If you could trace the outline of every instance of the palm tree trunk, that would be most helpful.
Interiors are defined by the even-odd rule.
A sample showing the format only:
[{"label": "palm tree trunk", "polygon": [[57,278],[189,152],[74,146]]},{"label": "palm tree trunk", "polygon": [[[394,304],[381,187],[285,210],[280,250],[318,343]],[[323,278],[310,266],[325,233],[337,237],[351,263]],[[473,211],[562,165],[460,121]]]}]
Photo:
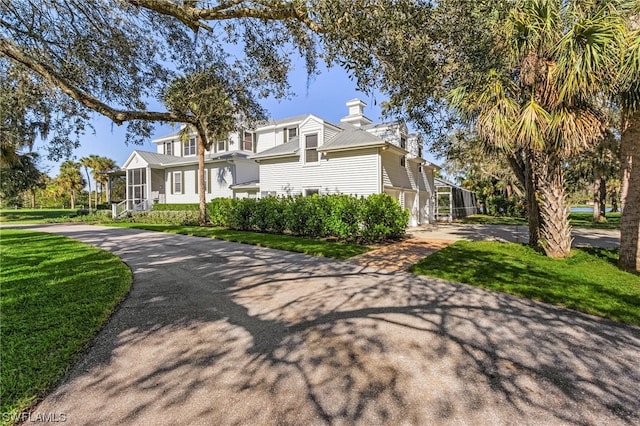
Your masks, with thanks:
[{"label": "palm tree trunk", "polygon": [[525,160],[524,183],[527,202],[528,227],[529,231],[529,247],[538,248],[540,244],[541,231],[540,227],[541,225],[540,208],[538,200],[536,196],[536,176],[534,172],[534,154],[529,150],[527,150]]},{"label": "palm tree trunk", "polygon": [[592,221],[598,223],[606,222],[606,218],[605,214],[606,210],[606,181],[601,175],[599,169],[595,174],[593,189],[593,212]]},{"label": "palm tree trunk", "polygon": [[91,209],[91,185],[89,173],[88,169],[85,165],[84,167],[87,178],[87,184],[89,189],[88,198],[88,202],[89,206],[88,207],[90,211]]},{"label": "palm tree trunk", "polygon": [[73,190],[71,191],[70,200],[70,205],[72,210],[75,209],[75,190]]},{"label": "palm tree trunk", "polygon": [[540,200],[541,234],[541,244],[547,256],[554,258],[564,258],[570,256],[571,242],[571,229],[568,212],[565,203],[565,196],[564,179],[561,159],[553,152],[541,153],[536,169],[538,173],[538,179],[537,183]]},{"label": "palm tree trunk", "polygon": [[623,190],[621,202],[622,208],[619,266],[623,269],[635,271],[640,271],[640,109],[626,119],[621,138],[621,160],[622,186]]}]

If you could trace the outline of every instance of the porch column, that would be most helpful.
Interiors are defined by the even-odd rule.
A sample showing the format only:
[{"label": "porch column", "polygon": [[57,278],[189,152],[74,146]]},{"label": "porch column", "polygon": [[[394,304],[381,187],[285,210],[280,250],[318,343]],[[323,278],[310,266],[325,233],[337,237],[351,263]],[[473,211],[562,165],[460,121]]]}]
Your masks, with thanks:
[{"label": "porch column", "polygon": [[147,165],[146,170],[146,194],[145,198],[147,203],[146,208],[151,209],[152,203],[152,193],[151,195],[152,186],[151,167]]}]

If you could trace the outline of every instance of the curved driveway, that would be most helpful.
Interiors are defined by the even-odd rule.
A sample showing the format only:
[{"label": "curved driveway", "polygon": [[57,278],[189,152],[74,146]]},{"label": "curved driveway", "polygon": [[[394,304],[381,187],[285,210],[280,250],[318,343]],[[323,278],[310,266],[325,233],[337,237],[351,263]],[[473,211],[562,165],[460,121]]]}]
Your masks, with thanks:
[{"label": "curved driveway", "polygon": [[77,225],[39,227],[109,250],[121,257],[135,272],[132,290],[82,358],[60,385],[35,409],[36,413],[65,413],[68,424],[201,424],[205,425],[334,424],[462,424],[485,425],[514,424],[639,424],[640,329],[526,300],[440,280],[359,267],[354,264],[214,240],[133,230]]}]

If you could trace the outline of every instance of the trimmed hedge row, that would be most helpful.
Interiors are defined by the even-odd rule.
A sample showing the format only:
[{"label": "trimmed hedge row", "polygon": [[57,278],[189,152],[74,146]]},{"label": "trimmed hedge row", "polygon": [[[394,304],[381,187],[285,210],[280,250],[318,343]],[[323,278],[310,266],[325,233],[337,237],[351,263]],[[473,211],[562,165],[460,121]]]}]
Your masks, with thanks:
[{"label": "trimmed hedge row", "polygon": [[163,224],[181,226],[197,226],[199,223],[199,211],[194,211],[185,210],[181,211],[149,211],[131,212],[129,216],[118,220],[118,222],[136,222],[148,224]]},{"label": "trimmed hedge row", "polygon": [[153,204],[152,211],[199,211],[199,204]]},{"label": "trimmed hedge row", "polygon": [[346,241],[377,242],[404,237],[410,213],[401,207],[395,199],[385,194],[378,194],[363,198],[339,194],[319,196],[278,198],[268,197],[257,199],[234,199],[220,198],[212,200],[207,206],[210,222],[215,226],[221,226],[238,230],[255,231],[280,234],[285,233],[315,238],[332,237]]}]

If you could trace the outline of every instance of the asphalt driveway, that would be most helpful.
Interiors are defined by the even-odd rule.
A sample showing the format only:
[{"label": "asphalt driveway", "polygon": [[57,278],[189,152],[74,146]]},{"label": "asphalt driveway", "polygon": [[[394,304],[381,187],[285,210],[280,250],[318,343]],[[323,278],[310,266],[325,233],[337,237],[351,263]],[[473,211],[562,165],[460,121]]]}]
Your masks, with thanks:
[{"label": "asphalt driveway", "polygon": [[57,388],[35,409],[35,413],[64,413],[68,424],[202,424],[206,425],[337,424],[471,424],[476,425],[531,424],[640,424],[640,328],[627,326],[570,311],[472,287],[358,266],[350,263],[213,240],[143,231],[78,225],[41,226],[42,230],[60,233],[116,253],[134,270],[133,290],[94,341],[92,347]]}]

